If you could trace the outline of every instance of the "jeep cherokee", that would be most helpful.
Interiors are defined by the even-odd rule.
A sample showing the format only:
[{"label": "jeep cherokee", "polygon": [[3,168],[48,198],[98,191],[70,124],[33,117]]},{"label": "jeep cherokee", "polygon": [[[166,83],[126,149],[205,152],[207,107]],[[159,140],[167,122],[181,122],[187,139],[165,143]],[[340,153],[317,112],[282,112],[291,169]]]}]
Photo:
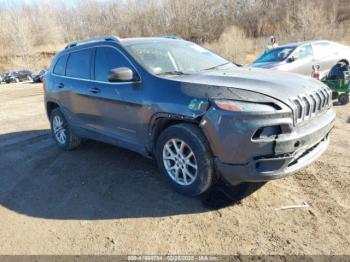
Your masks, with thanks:
[{"label": "jeep cherokee", "polygon": [[332,108],[331,91],[319,81],[289,73],[240,67],[193,43],[171,37],[137,38],[120,39],[112,36],[107,36],[71,43],[54,57],[44,82],[46,108],[54,139],[59,147],[65,150],[72,150],[80,144],[82,138],[98,140],[126,148],[156,159],[162,174],[174,190],[186,195],[198,195],[209,189],[219,176],[232,184],[244,182],[266,181],[287,176],[311,163],[324,152],[329,142],[328,135],[334,124],[335,114]]}]

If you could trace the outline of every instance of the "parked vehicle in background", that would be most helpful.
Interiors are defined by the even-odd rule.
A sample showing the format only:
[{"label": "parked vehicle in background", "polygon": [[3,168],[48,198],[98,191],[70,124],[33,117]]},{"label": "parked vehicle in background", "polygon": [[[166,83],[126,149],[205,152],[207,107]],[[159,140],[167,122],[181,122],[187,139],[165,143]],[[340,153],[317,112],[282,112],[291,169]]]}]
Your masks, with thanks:
[{"label": "parked vehicle in background", "polygon": [[259,57],[256,60],[251,66],[254,67],[278,70],[297,73],[308,76],[311,76],[312,72],[312,65],[320,65],[320,70],[321,78],[325,77],[333,65],[340,61],[342,61],[349,64],[350,58],[350,47],[348,46],[329,41],[324,40],[322,41],[313,41],[294,43],[283,45],[265,52]]},{"label": "parked vehicle in background", "polygon": [[21,70],[19,71],[14,71],[8,72],[6,76],[4,77],[4,81],[7,83],[19,82],[27,80],[30,81],[32,81],[32,72],[28,70]]},{"label": "parked vehicle in background", "polygon": [[18,77],[19,81],[26,81],[24,80],[32,81],[32,72],[28,70],[21,70],[16,73],[18,73],[17,75],[17,79]]},{"label": "parked vehicle in background", "polygon": [[33,81],[34,83],[38,83],[42,82],[42,78],[47,71],[44,69],[40,69],[37,73],[32,76]]},{"label": "parked vehicle in background", "polygon": [[13,71],[6,73],[5,77],[4,78],[4,82],[8,84],[8,83],[19,82],[19,79],[17,77],[17,72]]},{"label": "parked vehicle in background", "polygon": [[53,136],[58,146],[64,150],[71,150],[79,146],[82,138],[93,139],[121,146],[156,159],[164,177],[177,192],[187,195],[198,195],[209,189],[220,175],[231,184],[243,182],[266,181],[283,177],[291,174],[311,163],[324,152],[329,142],[328,135],[334,124],[335,114],[332,108],[331,91],[319,81],[287,73],[242,68],[195,44],[187,41],[162,37],[156,38],[137,38],[121,39],[109,36],[72,43],[56,55],[44,80],[45,104]]}]

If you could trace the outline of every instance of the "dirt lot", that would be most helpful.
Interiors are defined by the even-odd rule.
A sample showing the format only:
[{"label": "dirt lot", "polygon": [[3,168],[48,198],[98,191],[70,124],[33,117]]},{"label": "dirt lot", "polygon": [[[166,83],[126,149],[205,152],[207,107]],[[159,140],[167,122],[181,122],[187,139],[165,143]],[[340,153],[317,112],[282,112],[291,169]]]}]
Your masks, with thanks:
[{"label": "dirt lot", "polygon": [[[132,152],[96,142],[88,142],[74,152],[63,152],[56,147],[49,133],[49,125],[44,112],[41,84],[20,83],[0,86],[0,254],[218,254],[350,254],[350,106],[336,106],[337,120],[329,149],[316,163],[294,176],[262,185],[241,186],[228,188],[220,183],[210,194],[197,198],[186,198],[170,191],[159,175],[155,163]],[[280,207],[305,203],[311,207],[289,210],[275,210]]]}]

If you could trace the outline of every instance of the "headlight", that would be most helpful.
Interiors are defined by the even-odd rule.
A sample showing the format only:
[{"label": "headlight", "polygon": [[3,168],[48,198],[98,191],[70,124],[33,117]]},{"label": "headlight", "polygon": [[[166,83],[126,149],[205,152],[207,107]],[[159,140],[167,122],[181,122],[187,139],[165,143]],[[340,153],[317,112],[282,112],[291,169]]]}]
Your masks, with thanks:
[{"label": "headlight", "polygon": [[223,110],[230,111],[241,112],[239,111],[246,112],[272,112],[276,110],[277,110],[276,105],[272,104],[257,103],[229,100],[215,100],[214,102],[217,106],[218,107]]}]

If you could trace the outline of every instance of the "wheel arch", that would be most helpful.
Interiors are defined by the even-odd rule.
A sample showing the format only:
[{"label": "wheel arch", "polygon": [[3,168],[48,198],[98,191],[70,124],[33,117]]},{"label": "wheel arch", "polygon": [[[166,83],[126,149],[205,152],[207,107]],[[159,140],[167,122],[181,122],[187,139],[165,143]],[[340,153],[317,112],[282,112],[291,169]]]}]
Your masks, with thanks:
[{"label": "wheel arch", "polygon": [[46,110],[48,118],[50,118],[51,112],[55,109],[60,107],[59,104],[53,101],[47,101],[46,104]]},{"label": "wheel arch", "polygon": [[156,142],[160,134],[167,128],[173,125],[179,124],[182,123],[187,123],[192,124],[196,126],[199,126],[201,119],[200,115],[196,117],[192,117],[181,115],[170,114],[164,113],[159,113],[152,117],[152,119],[149,125],[148,132],[148,136],[147,151],[152,155],[154,155]]}]

